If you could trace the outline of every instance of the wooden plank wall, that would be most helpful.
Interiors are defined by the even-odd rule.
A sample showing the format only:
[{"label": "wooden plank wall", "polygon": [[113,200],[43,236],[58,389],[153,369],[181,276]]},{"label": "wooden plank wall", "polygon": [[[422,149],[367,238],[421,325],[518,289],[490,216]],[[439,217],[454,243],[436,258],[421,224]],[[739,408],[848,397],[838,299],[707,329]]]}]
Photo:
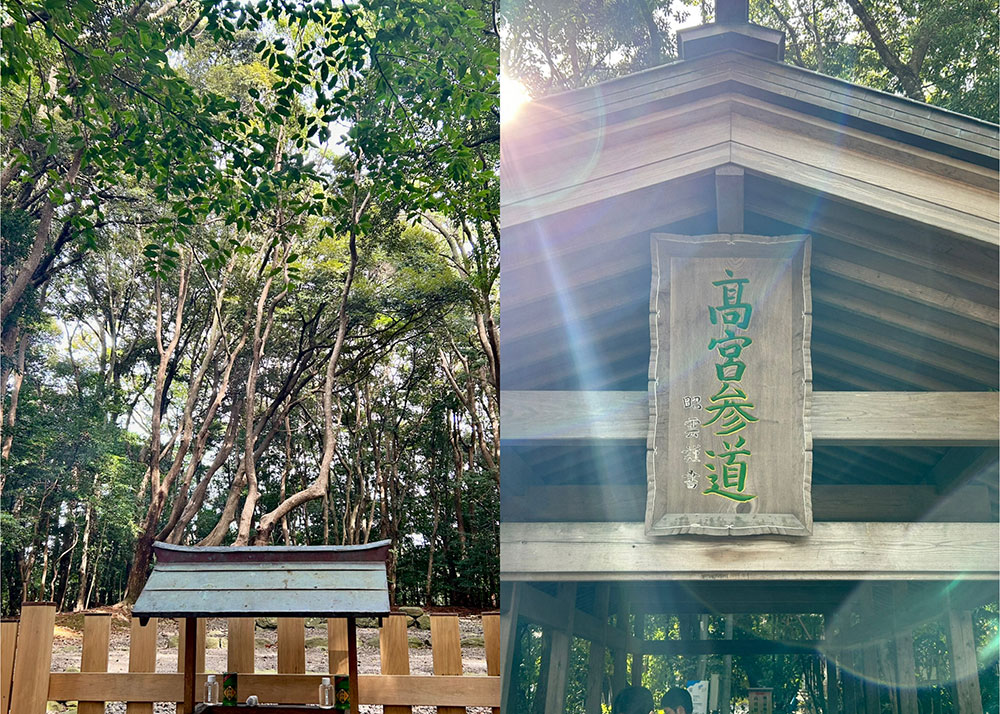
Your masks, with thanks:
[{"label": "wooden plank wall", "polygon": [[[3,655],[0,659],[0,691],[4,692],[0,714],[44,714],[47,701],[81,701],[80,712],[103,711],[107,701],[126,701],[128,712],[152,712],[154,702],[182,700],[183,674],[156,672],[157,619],[152,618],[144,628],[136,618],[131,624],[129,673],[107,673],[111,617],[99,614],[85,616],[81,673],[50,673],[56,605],[50,602],[25,605],[20,623],[8,620],[2,624]],[[380,633],[383,666],[381,675],[361,675],[357,700],[364,705],[384,705],[386,713],[407,714],[415,706],[436,706],[441,714],[464,714],[465,707],[489,707],[499,714],[500,696],[500,616],[496,612],[483,617],[488,676],[464,676],[458,615],[433,615],[430,622],[435,676],[409,675],[409,645],[406,616],[387,617]],[[240,698],[255,692],[263,702],[288,703],[313,703],[322,674],[305,674],[304,621],[300,618],[278,618],[280,668],[302,671],[256,675],[253,667],[254,621],[251,617],[230,619],[227,667],[240,673]],[[347,669],[341,654],[347,635],[341,619],[331,619],[328,631],[331,670]],[[205,683],[205,621],[200,619],[196,647],[197,679],[196,690],[200,695]]]}]

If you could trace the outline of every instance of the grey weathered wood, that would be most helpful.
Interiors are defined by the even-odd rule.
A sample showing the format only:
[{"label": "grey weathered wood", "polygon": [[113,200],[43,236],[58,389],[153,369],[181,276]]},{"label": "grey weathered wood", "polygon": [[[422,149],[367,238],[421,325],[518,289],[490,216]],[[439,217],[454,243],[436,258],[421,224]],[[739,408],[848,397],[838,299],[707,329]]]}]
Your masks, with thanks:
[{"label": "grey weathered wood", "polygon": [[742,168],[735,166],[728,165],[717,168],[715,172],[717,227],[718,233],[725,233],[736,234],[744,232],[744,172]]},{"label": "grey weathered wood", "polygon": [[[808,236],[769,237],[738,235],[683,236],[653,234],[652,281],[650,304],[650,414],[648,442],[646,530],[649,535],[701,534],[723,536],[773,534],[808,536],[811,528],[811,441],[808,422],[811,388],[809,349],[811,303],[808,272],[810,245]],[[749,322],[723,334],[722,318],[712,325],[710,306],[722,304],[721,289],[713,283],[728,276],[744,280],[740,300],[752,305]],[[730,436],[716,415],[709,417],[712,395],[736,385],[753,405],[752,420]],[[737,365],[744,367],[736,382],[721,380],[717,370],[723,356],[712,348],[712,340],[731,334],[753,343],[745,344]],[[709,457],[709,451],[720,455],[730,449],[752,451],[734,458],[747,464],[744,489],[728,488],[721,474],[727,460]],[[729,496],[713,493],[709,475],[716,472],[718,488]],[[698,423],[693,430],[685,424]]]},{"label": "grey weathered wood", "polygon": [[739,541],[721,541],[707,549],[702,540],[690,538],[655,540],[645,537],[641,523],[505,523],[501,524],[501,576],[505,579],[523,580],[750,579],[826,580],[859,579],[995,579],[1000,573],[1000,525],[986,523],[815,523],[813,535],[807,539],[761,536],[750,549]]},{"label": "grey weathered wood", "polygon": [[950,607],[947,613],[950,650],[955,687],[958,696],[956,709],[958,714],[983,714],[982,698],[980,688],[975,642],[972,623],[971,612]]},{"label": "grey weathered wood", "polygon": [[814,269],[850,281],[903,297],[909,300],[983,323],[992,327],[1000,323],[1000,312],[993,306],[980,304],[933,288],[828,255],[815,254],[812,263]]},{"label": "grey weathered wood", "polygon": [[[605,653],[607,648],[604,637],[600,640],[591,640],[588,657],[585,708],[586,714],[601,714],[602,710],[601,703],[602,691],[605,669]],[[607,625],[609,610],[610,587],[607,583],[597,586],[595,609],[596,617]]]},{"label": "grey weathered wood", "polygon": [[511,591],[510,599],[506,611],[501,611],[501,673],[503,684],[501,688],[501,711],[509,711],[510,690],[513,685],[512,676],[518,628],[521,592],[527,585],[520,583],[514,582],[509,584]]},{"label": "grey weathered wood", "polygon": [[571,604],[568,608],[567,626],[565,630],[552,630],[552,636],[551,652],[546,675],[548,681],[546,689],[545,710],[546,714],[562,714],[565,710],[565,701],[570,663],[570,656],[573,639],[573,620],[577,610],[575,606],[577,584],[561,583],[556,596],[562,601]]},{"label": "grey weathered wood", "polygon": [[[993,392],[813,392],[811,418],[814,443],[965,445],[995,445],[1000,424],[1000,394]],[[570,442],[588,440],[645,441],[648,435],[649,393],[636,391],[520,391],[506,390],[501,392],[501,438],[507,442],[526,441]]]},{"label": "grey weathered wood", "polygon": [[[943,497],[932,485],[824,485],[812,486],[814,521],[926,521],[989,522],[993,520],[987,486],[971,484]],[[641,521],[645,513],[646,487],[634,485],[598,486],[586,484],[569,484],[554,486],[529,486],[512,494],[504,493],[502,518],[514,521],[567,521],[592,522]]]},{"label": "grey weathered wood", "polygon": [[918,702],[916,692],[915,662],[912,629],[899,621],[901,612],[907,605],[907,584],[903,582],[892,583],[892,594],[894,606],[894,618],[896,666],[897,677],[896,681],[899,704],[900,714],[919,714]]}]

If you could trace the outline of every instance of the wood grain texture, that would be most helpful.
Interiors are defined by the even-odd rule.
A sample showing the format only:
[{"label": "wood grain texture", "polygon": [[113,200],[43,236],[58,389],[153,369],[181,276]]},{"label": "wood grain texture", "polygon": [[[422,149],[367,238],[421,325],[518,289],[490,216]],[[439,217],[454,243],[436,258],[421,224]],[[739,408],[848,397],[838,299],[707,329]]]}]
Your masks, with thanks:
[{"label": "wood grain texture", "polygon": [[[407,630],[408,616],[404,615],[391,615],[383,619],[383,623],[379,633],[380,658],[382,674],[397,675],[406,675],[410,674],[409,661],[409,646]],[[405,706],[392,706],[384,708],[384,714],[411,714],[413,708]]]},{"label": "wood grain texture", "polygon": [[227,671],[242,673],[253,673],[255,669],[255,618],[228,618]]},{"label": "wood grain texture", "polygon": [[547,680],[545,692],[545,712],[565,712],[566,696],[570,665],[570,652],[573,641],[574,618],[577,611],[576,604],[577,583],[559,583],[556,596],[559,601],[567,606],[567,623],[565,629],[552,630],[550,650],[547,671],[543,673]]},{"label": "wood grain texture", "polygon": [[896,690],[900,714],[919,714],[919,706],[917,697],[916,670],[914,650],[913,631],[908,625],[899,621],[908,601],[907,594],[907,582],[892,583],[892,592],[894,628],[894,639],[896,663]]},{"label": "wood grain texture", "polygon": [[[205,650],[207,627],[207,621],[203,618],[183,618],[178,620],[178,655],[177,672],[186,673],[185,665],[189,651],[194,653],[195,665],[192,671],[198,673],[205,671]],[[180,700],[177,704],[177,714],[185,714],[188,710],[184,702]],[[193,648],[188,648],[188,638],[190,628],[195,632],[195,639]],[[188,627],[188,620],[194,620],[193,628]]]},{"label": "wood grain texture", "polygon": [[[85,615],[84,622],[83,642],[81,660],[81,672],[106,672],[108,668],[110,630],[111,616],[106,614]],[[105,714],[105,700],[97,701],[79,701],[78,706],[78,714]]]},{"label": "wood grain texture", "polygon": [[744,232],[744,172],[742,168],[736,166],[726,165],[715,170],[717,231],[721,233],[735,234]]},{"label": "wood grain texture", "polygon": [[[813,443],[962,445],[969,446],[996,445],[1000,424],[1000,394],[991,392],[814,392],[811,413]],[[649,399],[647,391],[522,391],[506,390],[501,393],[501,438],[509,442],[573,442],[586,440],[647,441]]]},{"label": "wood grain texture", "polygon": [[279,673],[296,674],[305,674],[305,618],[278,618],[277,625],[278,648],[277,663]]},{"label": "wood grain texture", "polygon": [[357,624],[355,616],[347,616],[347,623],[348,676],[349,680],[350,702],[350,710],[351,714],[359,714],[360,699],[359,692],[359,662],[357,640]]},{"label": "wood grain texture", "polygon": [[[585,714],[601,714],[602,710],[601,703],[603,686],[605,677],[605,664],[607,647],[605,643],[606,638],[596,641],[591,641],[588,655],[587,676],[585,694]],[[605,624],[606,630],[609,613],[610,587],[607,583],[598,586],[595,595],[595,618]]]},{"label": "wood grain texture", "polygon": [[[502,686],[500,706],[502,711],[508,711],[510,692],[512,685],[513,664],[517,645],[517,637],[520,614],[521,593],[527,586],[521,583],[514,582],[501,586],[501,626],[500,639],[501,673],[506,686]],[[510,592],[509,601],[504,596],[508,587]]]},{"label": "wood grain texture", "polygon": [[[500,677],[477,676],[361,675],[359,702],[366,705],[410,705],[415,706],[496,707],[500,700]],[[48,699],[62,701],[106,697],[108,701],[171,702],[181,697],[183,686],[183,675],[178,673],[52,673],[48,685]],[[314,701],[322,675],[247,674],[240,676],[240,687],[256,692],[262,701],[291,704]],[[207,675],[201,674],[197,676],[197,687],[203,687]]]},{"label": "wood grain texture", "polygon": [[176,708],[177,714],[193,714],[195,704],[198,698],[197,677],[198,672],[204,670],[204,665],[198,667],[199,652],[204,657],[204,639],[199,642],[200,626],[199,618],[190,617],[184,619],[179,625],[184,635],[183,642],[178,645],[179,654],[178,663],[178,668],[183,674],[183,684],[182,703]]},{"label": "wood grain texture", "polygon": [[508,580],[650,580],[755,579],[823,580],[862,579],[996,579],[1000,573],[1000,525],[988,523],[815,523],[812,537],[802,540],[760,535],[749,548],[739,542],[720,541],[709,546],[697,538],[676,538],[664,542],[645,537],[642,523],[501,523],[501,576]]},{"label": "wood grain texture", "polygon": [[0,625],[0,714],[8,714],[9,710],[13,673],[17,642],[17,638],[19,623],[15,621],[2,621]]},{"label": "wood grain texture", "polygon": [[[433,671],[435,675],[462,675],[463,670],[459,623],[457,615],[431,615],[431,632]],[[439,707],[438,714],[465,714],[463,709],[459,708]]]},{"label": "wood grain texture", "polygon": [[[482,621],[487,675],[500,677],[500,613],[482,615]],[[500,714],[500,707],[494,707],[491,714]]]},{"label": "wood grain texture", "polygon": [[993,306],[980,304],[944,291],[928,287],[921,284],[828,255],[818,254],[813,257],[812,265],[815,269],[848,281],[871,287],[924,305],[943,310],[951,314],[968,318],[992,327],[1000,323],[1000,312]]},{"label": "wood grain texture", "polygon": [[47,698],[52,658],[52,648],[56,607],[54,603],[25,603],[22,607],[18,636],[16,657],[14,663],[10,710],[12,714],[44,714],[47,709]]},{"label": "wood grain texture", "polygon": [[[158,622],[157,618],[150,618],[144,627],[137,616],[131,619],[130,628],[129,657],[128,671],[132,673],[155,672],[156,666],[156,639]],[[127,707],[127,714],[153,714],[152,704],[144,703],[152,700],[129,701]],[[178,696],[172,697],[172,701],[181,701],[182,693],[182,687],[178,685],[177,692]],[[115,701],[110,696],[106,695],[107,700]],[[130,697],[126,696],[120,699],[127,701]]]},{"label": "wood grain texture", "polygon": [[947,616],[952,670],[958,695],[957,708],[958,714],[983,714],[983,705],[979,681],[976,649],[971,612],[949,607]]},{"label": "wood grain texture", "polygon": [[[809,273],[811,242],[808,236],[696,235],[652,234],[652,256],[650,380],[650,415],[648,431],[646,533],[657,536],[686,534],[732,536],[771,534],[806,536],[812,525],[809,349],[811,301]],[[749,405],[745,414],[721,407],[729,400],[715,401],[722,393],[737,395],[733,402]],[[725,469],[743,468],[745,475],[729,480]],[[723,281],[738,280],[730,290]],[[735,304],[731,310],[714,307]],[[734,322],[723,322],[727,313]]]},{"label": "wood grain texture", "polygon": [[330,674],[348,675],[348,649],[347,618],[327,618],[328,638],[328,670]]}]

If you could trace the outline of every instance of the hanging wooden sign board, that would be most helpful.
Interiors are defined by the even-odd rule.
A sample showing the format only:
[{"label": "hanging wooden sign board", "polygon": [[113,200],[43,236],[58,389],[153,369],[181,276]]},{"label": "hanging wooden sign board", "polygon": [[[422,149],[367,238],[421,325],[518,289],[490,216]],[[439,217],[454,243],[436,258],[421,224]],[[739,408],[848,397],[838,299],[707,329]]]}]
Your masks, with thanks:
[{"label": "hanging wooden sign board", "polygon": [[650,418],[648,441],[646,531],[648,535],[694,534],[731,536],[760,534],[809,535],[812,529],[811,484],[812,450],[809,417],[812,378],[809,348],[811,327],[810,242],[809,236],[691,235],[652,235]]}]

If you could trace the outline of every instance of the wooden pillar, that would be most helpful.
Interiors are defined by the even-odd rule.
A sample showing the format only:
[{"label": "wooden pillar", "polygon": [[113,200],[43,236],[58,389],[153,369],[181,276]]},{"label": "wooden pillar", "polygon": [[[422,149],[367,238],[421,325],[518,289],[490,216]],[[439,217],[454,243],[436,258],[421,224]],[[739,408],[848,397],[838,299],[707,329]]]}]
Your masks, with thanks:
[{"label": "wooden pillar", "polygon": [[642,680],[644,672],[644,661],[643,646],[645,639],[645,631],[646,613],[641,610],[633,609],[633,625],[634,637],[630,639],[631,647],[632,664],[631,671],[631,686],[642,686]]},{"label": "wooden pillar", "polygon": [[333,675],[347,676],[349,672],[348,637],[348,624],[346,618],[327,618],[328,638],[328,672]]},{"label": "wooden pillar", "polygon": [[834,636],[831,613],[824,613],[824,637],[826,649],[825,657],[826,665],[826,698],[829,714],[843,714],[843,700],[838,669],[837,659],[840,655],[835,655]]},{"label": "wooden pillar", "polygon": [[547,699],[547,695],[549,663],[551,658],[552,640],[552,629],[548,627],[542,627],[541,642],[541,649],[539,669],[539,678],[536,689],[533,696],[531,710],[532,714],[545,714],[545,704]]},{"label": "wooden pillar", "polygon": [[[730,714],[732,693],[731,689],[732,683],[732,655],[725,655],[723,658],[723,668],[719,708],[720,714]],[[733,640],[734,618],[733,614],[726,614],[725,621],[724,639],[729,640]]]},{"label": "wooden pillar", "polygon": [[354,616],[347,617],[348,671],[350,695],[350,710],[351,714],[359,714],[358,662],[356,620]]},{"label": "wooden pillar", "polygon": [[[194,666],[193,671],[197,674],[205,671],[205,650],[206,628],[207,621],[203,618],[186,618],[178,621],[178,656],[177,671],[185,674],[188,670],[187,665],[188,659],[188,644],[191,631],[188,625],[190,621],[195,623],[194,636]],[[178,702],[177,714],[191,714],[191,709],[184,708],[184,702]],[[155,636],[154,638],[154,663],[155,661]]]},{"label": "wooden pillar", "polygon": [[501,611],[500,624],[501,691],[501,711],[510,711],[509,702],[511,689],[514,685],[514,655],[517,643],[519,602],[524,585],[515,582],[510,585],[510,598],[505,612]]},{"label": "wooden pillar", "polygon": [[858,671],[857,664],[859,654],[855,649],[843,651],[842,658],[847,668],[841,670],[844,698],[844,703],[843,710],[845,714],[854,714],[861,711],[861,698],[859,690],[859,680],[855,673]]},{"label": "wooden pillar", "polygon": [[183,664],[184,683],[183,706],[182,714],[193,714],[196,697],[196,682],[198,631],[198,618],[184,618],[183,625],[184,629]]},{"label": "wooden pillar", "polygon": [[957,695],[957,714],[983,714],[982,700],[979,681],[976,651],[971,611],[958,609],[949,605],[948,612],[948,627],[953,678]]},{"label": "wooden pillar", "polygon": [[20,714],[44,714],[47,709],[47,699],[51,667],[52,651],[56,605],[52,602],[27,602],[22,604],[21,619],[19,627],[17,651],[13,666],[13,673],[10,712]]},{"label": "wooden pillar", "polygon": [[[461,675],[463,671],[459,623],[458,615],[431,615],[431,630],[433,671],[435,675]],[[465,708],[459,707],[438,707],[437,714],[466,714]]]},{"label": "wooden pillar", "polygon": [[250,617],[228,618],[227,635],[228,640],[227,655],[227,671],[252,674],[255,670],[255,619]]},{"label": "wooden pillar", "polygon": [[606,582],[597,586],[595,602],[595,612],[598,619],[603,623],[605,631],[601,640],[597,641],[591,641],[588,659],[585,710],[587,714],[601,714],[602,710],[601,703],[602,687],[605,671],[605,660],[610,592],[610,587]]},{"label": "wooden pillar", "polygon": [[0,714],[8,714],[9,710],[18,631],[19,621],[12,619],[0,621],[0,673]]},{"label": "wooden pillar", "polygon": [[[881,714],[880,694],[878,685],[879,675],[878,651],[876,643],[868,641],[862,648],[864,682],[863,687],[866,714]],[[863,583],[859,590],[862,628],[874,629],[873,587],[871,583]]]},{"label": "wooden pillar", "polygon": [[[81,665],[81,672],[107,672],[109,659],[110,613],[99,613],[101,614],[86,615],[84,619],[84,629]],[[78,714],[105,714],[105,701],[79,701],[78,706]]]},{"label": "wooden pillar", "polygon": [[305,619],[301,617],[282,617],[277,619],[277,668],[279,674],[305,674]]},{"label": "wooden pillar", "polygon": [[[698,640],[708,640],[708,616],[703,614],[698,616]],[[706,679],[707,663],[708,655],[699,655],[696,673],[696,680],[701,681]]]},{"label": "wooden pillar", "polygon": [[[132,617],[131,622],[128,671],[132,673],[145,672],[155,672],[157,648],[157,632],[158,622],[157,618],[149,618],[145,625],[141,625],[141,619],[137,617]],[[149,702],[130,702],[126,704],[127,714],[153,714],[153,704]],[[179,654],[177,658],[181,659],[180,635],[178,635]],[[183,629],[182,624],[179,629]]]},{"label": "wooden pillar", "polygon": [[546,677],[547,681],[544,714],[563,714],[565,707],[565,697],[568,677],[576,607],[576,597],[577,585],[573,583],[561,583],[558,587],[556,596],[567,612],[566,625],[564,629],[554,629],[552,633],[550,657]]},{"label": "wooden pillar", "polygon": [[[409,646],[407,630],[408,616],[404,615],[391,615],[383,619],[379,635],[381,673],[387,675],[406,675],[410,674],[409,659]],[[412,707],[399,705],[395,706],[388,705],[383,707],[383,714],[412,714]]]},{"label": "wooden pillar", "polygon": [[[499,612],[483,613],[482,620],[487,676],[493,676],[500,677],[501,672],[500,667],[500,617]],[[492,707],[492,714],[500,714],[501,709],[497,707]]]},{"label": "wooden pillar", "polygon": [[907,604],[907,582],[895,582],[892,586],[892,593],[894,620],[894,634],[896,661],[896,679],[894,683],[897,689],[900,714],[919,714],[918,700],[916,691],[915,662],[913,636],[912,629],[908,626],[901,624],[901,615],[906,612]]},{"label": "wooden pillar", "polygon": [[612,697],[618,694],[626,685],[627,653],[626,644],[628,640],[628,628],[627,605],[624,600],[623,594],[619,590],[619,600],[616,610],[616,627],[623,636],[622,644],[614,651],[612,683]]}]

